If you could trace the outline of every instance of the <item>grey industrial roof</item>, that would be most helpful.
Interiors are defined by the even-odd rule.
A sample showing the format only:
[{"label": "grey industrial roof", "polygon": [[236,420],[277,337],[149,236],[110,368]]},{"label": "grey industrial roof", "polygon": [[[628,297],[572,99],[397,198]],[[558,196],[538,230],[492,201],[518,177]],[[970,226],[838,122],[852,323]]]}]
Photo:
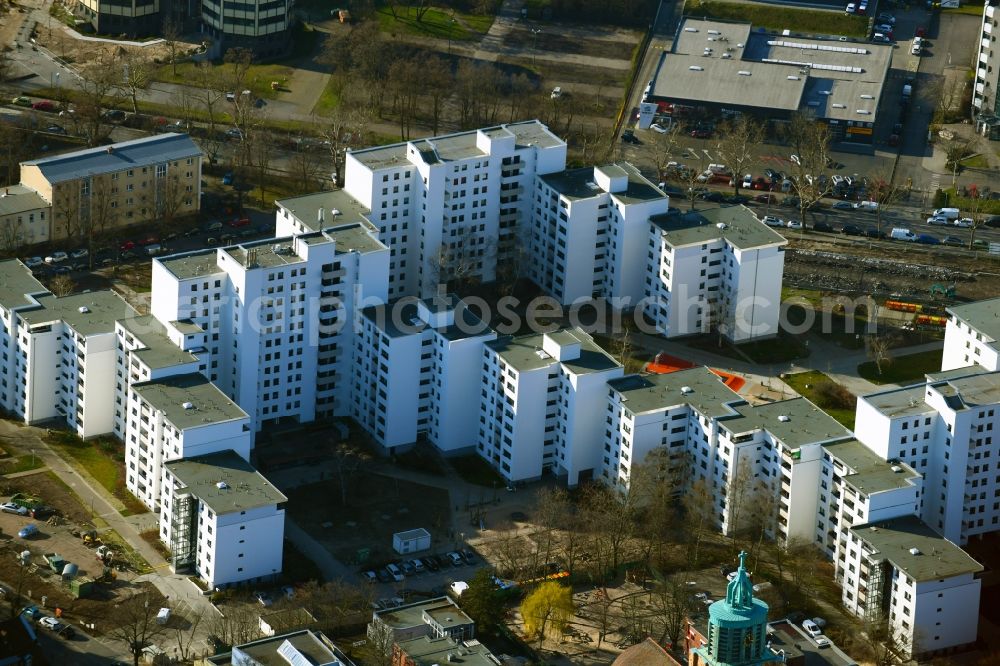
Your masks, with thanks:
[{"label": "grey industrial roof", "polygon": [[47,289],[33,276],[30,270],[19,259],[0,260],[0,307],[9,310],[13,308],[31,305],[35,302],[26,298],[26,294],[32,294],[47,293]]},{"label": "grey industrial roof", "polygon": [[[248,418],[247,414],[242,409],[205,377],[198,373],[188,373],[141,383],[133,384],[133,388],[141,398],[153,408],[164,413],[164,418],[179,430],[195,428],[217,423]],[[185,408],[184,404],[190,404],[191,408]]]},{"label": "grey industrial roof", "polygon": [[[331,641],[322,633],[306,629],[261,639],[233,647],[260,666],[288,666],[290,662],[277,652],[286,642],[298,652],[307,658],[310,664],[335,664],[339,661],[350,664]],[[217,666],[229,666],[233,664],[231,652],[205,658],[207,662]]]},{"label": "grey industrial roof", "polygon": [[472,624],[473,620],[468,617],[449,597],[438,597],[432,599],[408,604],[394,608],[377,611],[373,614],[392,629],[401,629],[420,626],[426,623],[424,615],[426,613],[438,619],[440,611],[449,614],[452,618],[448,625]]},{"label": "grey industrial roof", "polygon": [[[411,141],[426,163],[465,159],[485,154],[476,147],[477,132],[482,131],[492,136],[502,135],[506,132],[513,135],[517,146],[537,145],[543,147],[553,147],[566,144],[537,119],[475,130]],[[409,163],[407,156],[407,143],[399,143],[351,151],[351,155],[370,168],[375,169],[397,166]]]},{"label": "grey industrial roof", "polygon": [[[634,414],[640,414],[686,404],[709,417],[720,417],[732,414],[732,410],[724,404],[742,400],[739,395],[726,386],[720,378],[704,367],[697,367],[664,374],[634,374],[608,381],[610,387],[621,394],[623,407]],[[683,394],[682,389],[691,389]]]},{"label": "grey industrial roof", "polygon": [[[868,545],[867,556],[875,561],[887,560],[918,582],[941,579],[963,574],[978,573],[985,568],[955,544],[941,536],[915,516],[907,516],[850,528],[852,533]],[[909,551],[915,547],[919,552],[914,554]],[[875,554],[870,553],[870,549],[875,549]]]},{"label": "grey industrial roof", "polygon": [[838,37],[778,35],[752,30],[751,24],[706,19],[684,18],[672,51],[663,53],[651,90],[651,96],[683,102],[715,104],[730,107],[751,107],[792,111],[806,108],[821,118],[873,123],[891,60],[892,46],[850,41]]},{"label": "grey industrial roof", "polygon": [[287,498],[249,463],[232,450],[228,450],[202,456],[166,462],[165,466],[182,485],[184,489],[178,492],[192,494],[219,515],[287,502]]},{"label": "grey industrial roof", "polygon": [[460,643],[448,636],[441,637],[422,636],[397,642],[398,647],[410,660],[406,663],[411,663],[415,666],[436,666],[453,662],[453,655],[460,654],[458,662],[465,666],[496,666],[498,662],[489,650],[477,640],[471,639]]},{"label": "grey industrial roof", "polygon": [[[369,320],[381,331],[391,338],[403,337],[421,332],[429,325],[418,317],[418,299],[411,297],[405,297],[382,305],[370,306],[362,309],[362,315]],[[449,294],[447,298],[443,299],[436,297],[422,300],[432,312],[439,312],[445,309],[455,309],[454,324],[443,327],[435,327],[434,330],[449,340],[457,340],[489,334],[491,330],[463,301],[453,294]]]},{"label": "grey industrial roof", "polygon": [[[331,226],[362,222],[367,221],[371,211],[344,190],[330,190],[283,199],[275,201],[276,205],[289,211],[302,223],[308,228],[314,231]],[[320,225],[319,210],[323,211],[323,221]],[[332,211],[337,210],[336,216]]]},{"label": "grey industrial roof", "polygon": [[218,265],[218,255],[217,250],[213,248],[178,254],[152,259],[161,264],[177,278],[182,280],[224,273]]},{"label": "grey industrial roof", "polygon": [[[544,334],[540,333],[514,337],[504,337],[485,343],[508,364],[519,371],[528,371],[546,367],[559,362],[543,351]],[[571,334],[574,340],[581,344],[580,358],[561,362],[571,373],[580,374],[606,371],[621,366],[585,332],[579,329],[568,329],[564,332]]]},{"label": "grey industrial roof", "polygon": [[50,205],[35,190],[21,185],[12,185],[4,187],[0,195],[0,217],[45,208]]},{"label": "grey industrial roof", "polygon": [[114,172],[202,155],[201,151],[187,134],[167,133],[63,154],[31,161],[22,162],[22,166],[37,166],[48,181],[54,183],[72,180],[83,176]]},{"label": "grey industrial roof", "polygon": [[39,307],[19,311],[20,316],[31,326],[45,324],[61,320],[82,336],[114,332],[114,324],[117,320],[133,317],[138,314],[118,293],[108,290],[103,290],[59,297],[49,294],[38,296]]},{"label": "grey industrial roof", "polygon": [[915,479],[920,479],[921,475],[904,463],[892,464],[888,463],[859,441],[853,438],[837,442],[824,444],[823,447],[829,455],[838,460],[850,470],[843,475],[846,482],[860,492],[867,495],[878,492],[886,491],[913,485]]},{"label": "grey industrial roof", "polygon": [[783,245],[788,242],[783,236],[761,222],[750,209],[742,205],[736,205],[701,209],[696,211],[681,212],[677,209],[672,208],[669,213],[651,216],[650,221],[661,230],[666,241],[674,247],[705,243],[713,240],[724,239],[737,248],[743,250],[772,245]]},{"label": "grey industrial roof", "polygon": [[741,404],[734,407],[739,416],[721,420],[720,425],[735,434],[746,432],[756,429],[764,429],[787,447],[793,450],[807,444],[829,441],[850,437],[851,432],[806,398],[794,398],[772,403],[762,403],[757,405]]},{"label": "grey industrial roof", "polygon": [[1000,339],[1000,298],[992,298],[967,304],[949,307],[945,310],[957,319],[965,323],[973,329],[993,341]]},{"label": "grey industrial roof", "polygon": [[136,338],[145,348],[136,350],[132,352],[139,360],[151,369],[165,368],[197,361],[196,357],[189,352],[181,349],[168,337],[166,329],[153,315],[144,315],[127,319],[119,320],[120,324]]},{"label": "grey industrial roof", "polygon": [[588,199],[607,193],[595,181],[595,168],[614,178],[627,177],[629,182],[625,191],[610,193],[613,197],[627,204],[667,198],[666,194],[659,189],[630,164],[620,163],[596,167],[580,168],[539,176],[540,179],[559,193],[569,199]]}]

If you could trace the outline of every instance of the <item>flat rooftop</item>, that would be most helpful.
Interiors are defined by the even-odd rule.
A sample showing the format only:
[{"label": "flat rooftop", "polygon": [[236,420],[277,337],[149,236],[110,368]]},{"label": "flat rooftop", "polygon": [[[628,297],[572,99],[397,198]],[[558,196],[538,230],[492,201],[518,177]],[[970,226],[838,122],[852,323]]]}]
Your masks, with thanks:
[{"label": "flat rooftop", "polygon": [[734,205],[683,212],[673,208],[669,213],[651,216],[650,220],[661,232],[667,243],[673,247],[679,247],[723,239],[738,249],[742,250],[767,246],[775,246],[787,244],[787,240],[780,234],[761,222],[751,210],[742,205]]},{"label": "flat rooftop", "polygon": [[1000,340],[1000,298],[993,298],[947,308],[946,312],[992,341]]},{"label": "flat rooftop", "polygon": [[183,280],[219,274],[224,272],[218,265],[218,251],[213,248],[156,258],[152,261],[158,262],[179,280]]},{"label": "flat rooftop", "polygon": [[850,471],[843,476],[845,481],[858,491],[866,495],[910,486],[922,476],[904,463],[892,465],[881,458],[866,446],[854,438],[823,445],[824,450],[836,460],[840,461]]},{"label": "flat rooftop", "polygon": [[884,415],[893,418],[921,415],[935,411],[925,403],[925,396],[926,388],[925,384],[917,385],[859,396],[859,398],[867,402]]},{"label": "flat rooftop", "polygon": [[352,156],[370,169],[386,168],[408,164],[407,149],[411,144],[419,151],[424,162],[431,164],[447,161],[453,161],[486,155],[476,147],[477,133],[481,131],[494,138],[513,135],[517,147],[537,146],[547,148],[565,145],[564,141],[552,133],[547,127],[537,120],[530,120],[440,136],[414,140],[408,143],[399,143],[350,151]]},{"label": "flat rooftop", "polygon": [[189,352],[181,349],[168,337],[166,329],[153,315],[145,315],[128,319],[119,320],[120,325],[137,339],[146,349],[138,349],[131,353],[151,369],[165,368],[188,363],[196,362],[197,358]]},{"label": "flat rooftop", "polygon": [[623,407],[636,415],[681,405],[690,405],[704,415],[715,418],[733,414],[732,410],[724,405],[743,400],[740,396],[723,383],[722,379],[704,367],[697,367],[664,374],[634,374],[608,381],[610,387],[621,394]]},{"label": "flat rooftop", "polygon": [[58,297],[48,294],[37,297],[39,307],[33,309],[19,311],[20,316],[31,326],[47,324],[61,320],[79,334],[83,336],[114,332],[116,320],[135,317],[138,313],[119,295],[111,289]]},{"label": "flat rooftop", "polygon": [[[369,219],[370,211],[345,191],[339,190],[323,191],[274,201],[277,206],[286,210],[293,214],[295,218],[312,230],[316,231],[329,226],[356,223]],[[321,210],[323,214],[323,219],[321,224],[319,217]]]},{"label": "flat rooftop", "polygon": [[[853,534],[867,545],[866,554],[875,561],[885,559],[918,582],[940,579],[983,571],[984,567],[976,561],[957,545],[941,536],[915,516],[907,516],[850,528]],[[916,554],[910,549],[917,549]]]},{"label": "flat rooftop", "polygon": [[177,492],[192,494],[219,515],[283,503],[288,499],[251,465],[232,450],[185,459],[165,462],[165,466],[182,485],[183,489]]},{"label": "flat rooftop", "polygon": [[851,432],[809,400],[802,398],[794,398],[772,403],[762,403],[757,405],[741,404],[734,407],[738,416],[721,420],[720,425],[734,434],[738,434],[757,429],[764,429],[787,447],[794,450],[804,445],[851,437]]},{"label": "flat rooftop", "polygon": [[638,172],[632,165],[625,163],[593,167],[580,168],[539,176],[540,179],[561,195],[571,200],[581,200],[609,194],[595,182],[595,171],[599,170],[612,177],[619,178],[624,176],[628,178],[626,190],[610,193],[613,197],[627,204],[667,198],[666,194]]},{"label": "flat rooftop", "polygon": [[371,252],[388,251],[388,247],[377,238],[377,229],[369,221],[364,220],[353,224],[345,224],[325,229],[324,233],[336,243],[336,254],[342,254],[354,251],[363,254]]},{"label": "flat rooftop", "polygon": [[301,630],[261,639],[233,647],[233,652],[208,657],[207,661],[216,666],[230,666],[234,664],[233,653],[243,655],[237,663],[242,665],[247,657],[260,666],[289,666],[290,660],[282,655],[280,650],[290,655],[297,653],[306,659],[308,664],[351,664],[324,634],[308,630]]},{"label": "flat rooftop", "polygon": [[947,405],[953,410],[974,409],[987,405],[993,405],[1000,402],[1000,373],[986,370],[982,368],[976,368],[969,374],[932,384],[929,390],[935,390],[943,396]]},{"label": "flat rooftop", "polygon": [[[390,338],[404,337],[421,332],[431,326],[419,317],[417,301],[414,297],[405,297],[382,305],[370,306],[362,309],[361,314],[377,328]],[[447,307],[454,310],[454,322],[450,326],[430,327],[450,341],[459,340],[488,334],[491,330],[486,322],[484,322],[460,299],[454,298]],[[425,299],[421,302],[429,305],[430,312],[440,312],[442,304],[434,302],[439,299]]]},{"label": "flat rooftop", "polygon": [[497,662],[490,651],[476,639],[458,642],[449,637],[432,638],[428,635],[397,642],[400,649],[409,659],[414,666],[434,666],[451,663],[455,654],[462,654],[456,662],[466,666],[496,666]]},{"label": "flat rooftop", "polygon": [[796,35],[777,35],[756,30],[748,23],[685,17],[672,51],[662,54],[651,91],[651,96],[694,105],[708,103],[723,106],[781,110],[787,112],[808,109],[819,117],[872,124],[889,68],[893,46],[850,40],[838,36]]},{"label": "flat rooftop", "polygon": [[[163,412],[167,421],[179,430],[183,430],[223,422],[248,418],[248,414],[205,377],[198,373],[189,373],[131,385],[141,398],[153,408]],[[186,408],[187,403],[192,407]]]},{"label": "flat rooftop", "polygon": [[285,238],[279,239],[271,238],[225,247],[221,251],[227,254],[241,266],[247,266],[248,250],[255,249],[255,263],[253,268],[271,268],[304,263],[305,259],[296,254],[293,238]]},{"label": "flat rooftop", "polygon": [[41,209],[48,208],[49,204],[33,189],[20,185],[3,186],[0,192],[0,217]]},{"label": "flat rooftop", "polygon": [[[559,362],[542,350],[545,335],[540,333],[514,337],[506,337],[487,342],[486,345],[495,352],[509,365],[519,371],[528,371],[543,368]],[[622,366],[596,343],[590,335],[579,329],[562,329],[566,333],[571,335],[575,343],[579,343],[581,349],[579,358],[562,361],[563,365],[571,372],[577,374],[585,374],[610,370]]]},{"label": "flat rooftop", "polygon": [[[434,616],[438,613],[450,613],[453,619],[450,625],[469,624],[473,622],[456,604],[447,597],[439,597],[429,600],[407,604],[398,607],[374,612],[375,616],[388,626],[394,629],[398,629],[421,626],[425,624],[425,613]],[[460,618],[456,622],[455,618]]]},{"label": "flat rooftop", "polygon": [[90,175],[109,173],[193,157],[199,157],[203,154],[188,134],[166,133],[99,147],[76,151],[50,157],[22,162],[22,166],[37,166],[51,184],[75,179]]},{"label": "flat rooftop", "polygon": [[34,301],[26,298],[26,294],[48,293],[47,288],[34,277],[29,269],[18,259],[8,259],[0,261],[0,307],[9,310],[13,308],[33,305]]}]

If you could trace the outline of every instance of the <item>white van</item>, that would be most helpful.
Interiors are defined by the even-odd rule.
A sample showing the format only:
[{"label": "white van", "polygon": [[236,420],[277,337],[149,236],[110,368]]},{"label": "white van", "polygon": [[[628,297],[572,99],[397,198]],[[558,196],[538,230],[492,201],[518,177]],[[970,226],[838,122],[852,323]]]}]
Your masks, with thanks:
[{"label": "white van", "polygon": [[922,39],[918,36],[913,39],[911,47],[911,54],[917,56],[921,55],[922,49]]},{"label": "white van", "polygon": [[940,208],[933,211],[932,216],[937,217],[942,217],[948,220],[957,220],[960,216],[960,212],[958,208],[949,207],[951,208]]},{"label": "white van", "polygon": [[893,228],[889,237],[894,240],[899,240],[913,242],[917,241],[917,235],[910,230],[905,228]]},{"label": "white van", "polygon": [[386,565],[386,569],[392,577],[394,581],[398,582],[402,582],[404,580],[404,576],[402,572],[398,566],[394,563],[390,563]]},{"label": "white van", "polygon": [[860,201],[853,206],[857,209],[869,211],[873,211],[877,210],[878,206],[877,202],[871,201]]}]

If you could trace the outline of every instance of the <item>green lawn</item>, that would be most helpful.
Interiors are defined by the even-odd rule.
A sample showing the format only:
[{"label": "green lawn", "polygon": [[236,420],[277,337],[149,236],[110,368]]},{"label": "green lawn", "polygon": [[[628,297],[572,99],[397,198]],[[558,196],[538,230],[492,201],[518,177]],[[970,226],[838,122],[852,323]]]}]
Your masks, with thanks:
[{"label": "green lawn", "polygon": [[0,460],[0,474],[12,474],[37,469],[43,467],[43,463],[40,457],[29,454],[16,457],[10,457]]},{"label": "green lawn", "polygon": [[890,383],[897,384],[918,383],[923,381],[925,374],[941,371],[942,350],[932,350],[932,351],[896,357],[887,365],[883,362],[882,375],[878,374],[875,363],[871,361],[860,364],[857,369],[859,375],[875,384],[885,384]]},{"label": "green lawn", "polygon": [[[462,23],[453,18],[453,11],[433,7],[427,10],[422,19],[417,21],[417,7],[400,6],[395,9],[396,17],[388,7],[379,8],[376,14],[380,29],[385,32],[394,33],[399,31],[421,36],[459,41],[470,40],[478,37],[482,33],[469,31],[463,24],[467,24],[474,28],[485,25],[485,31],[489,29],[489,24],[477,20],[485,18],[471,15],[461,15]],[[491,25],[493,17],[488,17]]]},{"label": "green lawn", "polygon": [[451,458],[447,460],[455,470],[466,482],[487,487],[500,487],[505,485],[505,481],[488,462],[475,454]]},{"label": "green lawn", "polygon": [[312,114],[323,116],[331,114],[340,104],[340,95],[339,93],[342,82],[338,81],[336,77],[330,77],[325,87],[323,92],[312,110]]},{"label": "green lawn", "polygon": [[855,409],[843,401],[839,402],[830,398],[830,392],[821,390],[826,387],[842,388],[823,373],[818,371],[809,371],[785,376],[783,380],[787,385],[804,397],[813,402],[841,424],[848,428],[854,428]]},{"label": "green lawn", "polygon": [[960,161],[960,164],[965,167],[972,168],[978,168],[985,169],[989,167],[989,163],[987,159],[984,155],[978,154],[969,157]]},{"label": "green lawn", "polygon": [[[294,72],[292,67],[282,64],[251,64],[249,68],[244,88],[252,90],[255,96],[270,99],[276,98],[280,93],[272,90],[270,86],[272,81],[278,81],[281,85],[285,85]],[[173,66],[166,64],[161,66],[153,72],[152,78],[156,81],[181,84],[196,85],[198,80],[195,74],[195,64],[190,62],[177,63],[177,75],[173,74]],[[233,66],[224,64],[217,66],[217,70],[224,70]]]},{"label": "green lawn", "polygon": [[68,455],[91,475],[105,489],[124,504],[124,509],[119,512],[124,516],[145,513],[148,509],[125,488],[124,469],[124,458],[121,444],[111,439],[99,439],[85,442],[72,433],[64,431],[53,431],[45,440],[62,453]]},{"label": "green lawn", "polygon": [[794,32],[827,35],[840,35],[863,38],[867,36],[868,17],[846,15],[842,12],[807,9],[797,9],[784,6],[749,3],[735,3],[716,0],[688,0],[685,6],[685,13],[690,16],[715,18],[749,22],[756,28],[761,27],[777,31],[788,29]]}]

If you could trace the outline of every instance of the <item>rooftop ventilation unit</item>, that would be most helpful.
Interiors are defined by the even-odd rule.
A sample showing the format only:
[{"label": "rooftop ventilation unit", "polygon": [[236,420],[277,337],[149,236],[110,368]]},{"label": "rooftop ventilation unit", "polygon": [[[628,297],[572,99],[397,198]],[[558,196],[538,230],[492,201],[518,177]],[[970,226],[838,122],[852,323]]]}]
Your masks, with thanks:
[{"label": "rooftop ventilation unit", "polygon": [[725,230],[727,227],[726,223],[722,222],[716,223],[716,227],[721,230]]},{"label": "rooftop ventilation unit", "polygon": [[833,106],[833,108],[843,109],[846,108],[846,105],[838,103],[835,103],[831,106]]},{"label": "rooftop ventilation unit", "polygon": [[711,35],[721,35],[721,32],[717,30],[712,29],[708,29],[710,30],[707,30],[707,33]]},{"label": "rooftop ventilation unit", "polygon": [[874,96],[869,94],[863,94],[859,96],[863,99],[872,100],[874,99]]},{"label": "rooftop ventilation unit", "polygon": [[689,27],[685,27],[685,32],[697,33],[698,31],[698,29],[697,28]]},{"label": "rooftop ventilation unit", "polygon": [[78,312],[82,314],[85,314],[90,312],[90,311],[89,307],[85,306],[79,306],[78,308]]},{"label": "rooftop ventilation unit", "polygon": [[182,405],[183,409],[188,410],[195,408],[192,402],[183,402]]},{"label": "rooftop ventilation unit", "polygon": [[903,470],[902,466],[894,465],[892,466],[891,467],[891,471],[895,473],[901,473]]},{"label": "rooftop ventilation unit", "polygon": [[703,67],[694,65],[688,67],[689,71],[703,71]]},{"label": "rooftop ventilation unit", "polygon": [[863,115],[870,115],[871,111],[863,109],[859,109],[855,111],[857,112],[856,113]]},{"label": "rooftop ventilation unit", "polygon": [[732,55],[730,53],[726,52],[727,53],[723,53],[721,56],[722,59],[731,59],[732,57]]},{"label": "rooftop ventilation unit", "polygon": [[680,390],[682,394],[686,395],[692,393],[693,389],[689,386],[682,386]]},{"label": "rooftop ventilation unit", "polygon": [[794,75],[790,75],[786,77],[788,81],[789,80],[794,81],[800,80],[800,77]]},{"label": "rooftop ventilation unit", "polygon": [[915,556],[920,555],[922,554],[920,550],[917,547],[913,547],[908,550],[910,554]]},{"label": "rooftop ventilation unit", "polygon": [[818,94],[826,96],[830,96],[833,92],[829,90],[820,90],[819,89]]},{"label": "rooftop ventilation unit", "polygon": [[216,487],[221,490],[225,490],[230,488],[227,482],[223,481],[220,481],[216,483]]},{"label": "rooftop ventilation unit", "polygon": [[743,76],[751,76],[751,72],[746,70],[740,70],[742,71],[738,71],[738,75]]},{"label": "rooftop ventilation unit", "polygon": [[787,415],[779,415],[777,419],[781,422],[788,422],[792,419]]}]

